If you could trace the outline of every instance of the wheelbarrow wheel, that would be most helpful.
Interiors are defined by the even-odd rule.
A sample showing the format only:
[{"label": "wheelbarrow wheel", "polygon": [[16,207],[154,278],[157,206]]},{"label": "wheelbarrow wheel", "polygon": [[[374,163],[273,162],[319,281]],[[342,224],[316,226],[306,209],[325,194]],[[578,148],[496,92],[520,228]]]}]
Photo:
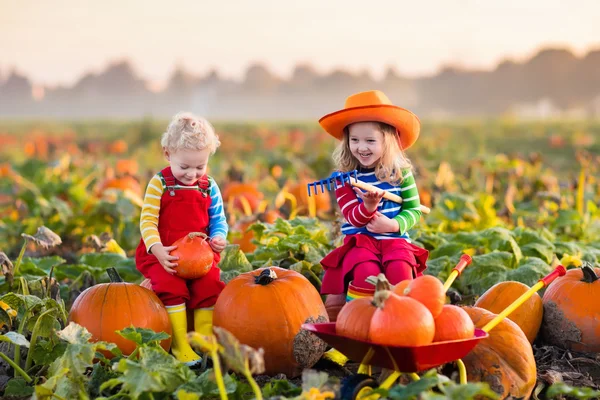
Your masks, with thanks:
[{"label": "wheelbarrow wheel", "polygon": [[366,374],[355,374],[347,377],[343,379],[340,392],[341,400],[355,400],[359,394],[363,389],[370,388],[374,388],[378,387],[378,383],[375,379],[370,376]]}]

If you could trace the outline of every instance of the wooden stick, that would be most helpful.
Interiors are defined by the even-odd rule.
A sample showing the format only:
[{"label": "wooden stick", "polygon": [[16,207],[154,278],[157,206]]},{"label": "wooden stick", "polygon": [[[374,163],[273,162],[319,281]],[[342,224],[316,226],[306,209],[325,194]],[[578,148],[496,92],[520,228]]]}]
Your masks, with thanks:
[{"label": "wooden stick", "polygon": [[[376,192],[382,189],[376,187],[372,185],[358,180],[353,177],[349,177],[350,179],[350,183],[354,186],[358,187],[364,190],[371,192]],[[394,194],[386,191],[384,191],[383,197],[391,201],[401,204],[404,200],[399,196]],[[429,214],[431,210],[427,207],[423,205],[420,205],[420,211],[425,214]]]}]

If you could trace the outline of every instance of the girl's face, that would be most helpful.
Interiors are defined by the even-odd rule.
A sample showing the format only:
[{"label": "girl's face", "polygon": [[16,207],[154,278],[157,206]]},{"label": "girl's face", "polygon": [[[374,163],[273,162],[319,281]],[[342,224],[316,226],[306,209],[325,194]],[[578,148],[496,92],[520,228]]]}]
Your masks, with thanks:
[{"label": "girl's face", "polygon": [[206,173],[210,154],[210,150],[207,148],[200,150],[183,149],[172,152],[165,150],[165,156],[170,164],[172,171],[174,177],[185,185],[191,185],[196,183],[198,179]]},{"label": "girl's face", "polygon": [[359,162],[364,168],[371,168],[375,167],[381,158],[383,151],[383,133],[379,130],[377,125],[369,122],[353,123],[349,128],[349,145],[351,153]]}]

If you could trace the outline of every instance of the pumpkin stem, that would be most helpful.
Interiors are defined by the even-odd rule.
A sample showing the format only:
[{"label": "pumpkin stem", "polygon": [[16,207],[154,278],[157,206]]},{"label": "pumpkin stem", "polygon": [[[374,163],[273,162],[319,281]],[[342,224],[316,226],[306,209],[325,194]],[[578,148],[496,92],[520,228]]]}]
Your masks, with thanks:
[{"label": "pumpkin stem", "polygon": [[265,268],[259,275],[255,277],[255,284],[259,284],[264,286],[270,283],[274,280],[278,278],[275,272],[270,268]]},{"label": "pumpkin stem", "polygon": [[391,290],[392,288],[391,284],[389,282],[384,274],[381,273],[376,276],[370,276],[366,278],[366,282],[371,284],[375,286],[376,287],[376,291],[385,290]]},{"label": "pumpkin stem", "polygon": [[108,275],[111,282],[111,283],[115,283],[124,282],[120,276],[117,270],[113,267],[109,267],[106,271]]},{"label": "pumpkin stem", "polygon": [[208,237],[205,233],[201,232],[191,232],[188,234],[188,238],[190,239],[194,239],[196,237],[202,237],[203,239],[207,239]]},{"label": "pumpkin stem", "polygon": [[590,262],[583,262],[582,266],[581,267],[583,273],[583,277],[582,281],[588,283],[592,283],[599,279],[599,278],[596,274]]},{"label": "pumpkin stem", "polygon": [[372,304],[379,308],[383,308],[386,301],[393,294],[392,291],[388,290],[381,290],[375,292]]}]

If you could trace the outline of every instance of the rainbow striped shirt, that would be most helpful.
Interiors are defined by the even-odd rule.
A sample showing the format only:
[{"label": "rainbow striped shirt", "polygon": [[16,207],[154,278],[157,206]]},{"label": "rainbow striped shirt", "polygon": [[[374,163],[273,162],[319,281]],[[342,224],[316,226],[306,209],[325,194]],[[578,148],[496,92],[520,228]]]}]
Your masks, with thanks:
[{"label": "rainbow striped shirt", "polygon": [[[159,172],[150,181],[147,187],[144,199],[144,203],[141,211],[140,226],[141,235],[146,246],[147,252],[155,244],[160,243],[160,238],[158,230],[161,197],[167,185]],[[212,177],[209,177],[211,204],[208,210],[209,219],[208,234],[211,238],[218,236],[226,238],[228,233],[228,227],[223,205],[222,197],[218,186]],[[186,186],[182,186],[176,185],[175,188],[187,188]],[[195,190],[195,186],[191,189]]]},{"label": "rainbow striped shirt", "polygon": [[399,204],[383,198],[380,202],[377,211],[390,218],[397,219],[400,231],[387,233],[373,233],[368,231],[366,226],[375,212],[369,213],[364,205],[349,185],[336,189],[336,198],[345,220],[340,231],[345,235],[358,234],[368,234],[377,239],[388,239],[403,238],[410,241],[408,232],[420,219],[422,214],[420,210],[420,198],[413,174],[410,170],[403,171],[403,181],[400,186],[380,181],[376,178],[374,169],[358,169],[357,179],[402,197],[403,203]]}]

